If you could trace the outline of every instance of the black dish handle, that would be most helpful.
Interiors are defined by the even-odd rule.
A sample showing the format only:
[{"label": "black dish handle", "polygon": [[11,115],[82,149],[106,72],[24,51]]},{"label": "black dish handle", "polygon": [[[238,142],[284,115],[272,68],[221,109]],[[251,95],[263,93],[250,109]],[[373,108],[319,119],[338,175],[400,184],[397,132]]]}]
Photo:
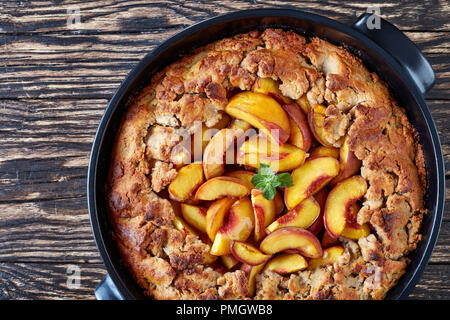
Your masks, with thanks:
[{"label": "black dish handle", "polygon": [[368,29],[374,25],[374,17],[370,13],[365,13],[359,17],[357,21],[352,26],[353,28],[367,36],[384,49],[396,60],[400,63],[400,64],[410,76],[417,86],[423,95],[432,87],[435,81],[435,74],[430,64],[416,45],[396,27],[387,21],[378,17],[380,20],[379,28]]},{"label": "black dish handle", "polygon": [[95,291],[95,295],[98,301],[99,300],[124,300],[123,296],[121,294],[108,274],[106,276],[96,288]]}]

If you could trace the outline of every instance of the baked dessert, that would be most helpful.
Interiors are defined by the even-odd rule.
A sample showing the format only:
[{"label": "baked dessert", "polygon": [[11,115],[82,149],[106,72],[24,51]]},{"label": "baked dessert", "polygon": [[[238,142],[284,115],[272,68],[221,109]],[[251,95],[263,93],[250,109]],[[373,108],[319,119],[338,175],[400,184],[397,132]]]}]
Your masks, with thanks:
[{"label": "baked dessert", "polygon": [[106,192],[113,234],[124,263],[147,295],[154,299],[382,299],[403,274],[409,262],[408,255],[421,239],[420,228],[424,210],[426,176],[422,151],[416,132],[384,82],[374,73],[369,72],[360,60],[345,49],[318,38],[306,38],[294,32],[277,29],[266,29],[237,35],[196,49],[153,76],[149,84],[131,99],[117,134],[111,158]]}]

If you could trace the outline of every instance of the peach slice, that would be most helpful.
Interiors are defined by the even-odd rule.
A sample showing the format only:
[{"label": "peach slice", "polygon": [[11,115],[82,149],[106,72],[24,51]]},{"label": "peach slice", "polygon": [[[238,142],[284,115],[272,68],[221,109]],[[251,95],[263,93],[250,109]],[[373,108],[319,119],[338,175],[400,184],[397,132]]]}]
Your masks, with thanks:
[{"label": "peach slice", "polygon": [[169,196],[174,200],[182,202],[190,199],[194,194],[197,188],[202,184],[203,180],[203,174],[202,163],[194,162],[183,167],[179,170],[177,175],[175,179],[171,182],[168,188]]},{"label": "peach slice", "polygon": [[327,141],[324,136],[324,124],[326,108],[322,105],[315,105],[315,106],[311,108],[308,114],[308,119],[309,125],[314,136],[318,142],[325,146],[332,147],[334,146],[328,142]]},{"label": "peach slice", "polygon": [[251,189],[255,187],[251,181],[255,173],[250,171],[240,170],[236,171],[231,171],[226,173],[225,176],[236,178],[243,182],[244,183]]},{"label": "peach slice", "polygon": [[254,234],[255,241],[260,241],[266,234],[265,229],[268,225],[274,221],[276,214],[275,201],[266,199],[263,195],[263,191],[258,189],[251,189],[251,200],[253,208],[255,219],[254,218],[255,223]]},{"label": "peach slice", "polygon": [[322,189],[314,195],[314,198],[317,202],[322,210],[324,209],[327,197],[328,197],[328,193],[327,189]]},{"label": "peach slice", "polygon": [[335,158],[329,157],[318,157],[307,161],[301,166],[293,171],[292,174],[294,185],[291,187],[285,189],[285,203],[288,209],[292,209],[305,199],[313,195],[319,191],[333,178],[339,174],[339,163]]},{"label": "peach slice", "polygon": [[249,123],[243,120],[239,119],[233,119],[229,125],[228,128],[230,129],[237,130],[241,130],[244,132],[251,129],[253,127]]},{"label": "peach slice", "polygon": [[222,129],[214,135],[206,147],[203,154],[203,171],[206,179],[208,180],[215,177],[220,176],[224,173],[225,169],[224,159],[226,150],[234,143],[235,139],[235,134],[234,130],[230,129]]},{"label": "peach slice", "polygon": [[275,216],[279,216],[284,210],[284,202],[282,197],[278,191],[277,191],[273,200],[274,200],[275,210]]},{"label": "peach slice", "polygon": [[298,104],[293,103],[281,105],[282,107],[287,113],[290,117],[290,121],[291,133],[290,137],[288,141],[292,144],[296,146],[306,152],[310,149],[312,141],[312,136],[309,127],[307,119],[303,112],[299,109]]},{"label": "peach slice", "polygon": [[292,145],[286,143],[280,146],[272,143],[268,140],[260,136],[255,135],[243,143],[240,148],[238,154],[238,163],[258,169],[261,162],[269,165],[274,172],[278,172],[289,171],[298,167],[303,164],[306,156],[306,153],[302,150]]},{"label": "peach slice", "polygon": [[290,136],[287,142],[305,151],[309,150],[305,148],[305,145],[302,133],[299,128],[295,122],[292,118],[290,118],[290,122],[291,132]]},{"label": "peach slice", "polygon": [[287,97],[283,96],[283,95],[279,89],[279,83],[276,81],[270,78],[258,78],[255,82],[252,88],[252,91],[255,92],[262,93],[270,96],[276,100],[279,104],[284,104],[291,103],[291,99]]},{"label": "peach slice", "polygon": [[316,200],[312,197],[306,199],[296,206],[295,208],[279,218],[271,224],[266,228],[266,232],[270,233],[280,228],[287,227],[297,227],[306,229],[312,225],[316,221],[320,214],[320,207]]},{"label": "peach slice", "polygon": [[211,248],[210,253],[217,256],[222,256],[228,254],[230,254],[230,249],[231,241],[232,241],[228,235],[223,233],[219,233],[220,229],[219,230],[215,236],[212,247]]},{"label": "peach slice", "polygon": [[202,161],[203,154],[204,150],[209,142],[214,133],[203,123],[202,124],[201,128],[195,130],[194,134],[192,134],[191,139],[191,159],[193,159],[193,161]]},{"label": "peach slice", "polygon": [[326,199],[328,195],[328,192],[325,187],[314,195],[314,199],[316,200],[320,207],[320,212],[319,216],[309,228],[308,226],[308,231],[309,231],[316,235],[322,230],[323,226],[323,218],[324,210]]},{"label": "peach slice", "polygon": [[191,143],[191,150],[192,158],[197,161],[197,160],[201,160],[205,149],[208,144],[213,136],[220,130],[226,127],[230,124],[231,118],[226,113],[222,113],[222,117],[220,119],[216,124],[211,127],[207,127],[203,122],[200,131],[196,131],[192,136]]},{"label": "peach slice", "polygon": [[234,257],[234,256],[230,254],[231,255],[225,255],[221,256],[222,263],[224,264],[227,269],[231,269],[237,265],[237,264],[241,262],[235,258]]},{"label": "peach slice", "polygon": [[348,142],[348,136],[346,136],[342,145],[339,151],[340,171],[339,175],[333,179],[330,183],[331,187],[335,185],[341,181],[357,173],[361,167],[362,161],[355,156],[354,152],[350,150]]},{"label": "peach slice", "polygon": [[207,264],[211,264],[217,260],[218,258],[218,257],[213,255],[209,253],[207,253],[205,259],[205,263]]},{"label": "peach slice", "polygon": [[251,124],[252,126],[264,131],[264,133],[280,144],[286,142],[290,134],[290,126],[288,116],[278,102],[274,99],[262,93],[248,92],[241,92],[232,97],[225,109],[225,110],[229,115],[235,118],[244,120]]},{"label": "peach slice", "polygon": [[261,264],[267,261],[271,256],[263,253],[259,249],[252,245],[241,241],[233,241],[231,245],[231,252],[236,259],[242,262],[253,266]]},{"label": "peach slice", "polygon": [[214,240],[218,230],[223,224],[225,220],[227,214],[232,205],[236,200],[232,198],[226,198],[220,199],[211,204],[207,211],[206,216],[206,232],[211,240]]},{"label": "peach slice", "polygon": [[363,237],[367,237],[370,233],[370,229],[367,223],[362,225],[359,225],[355,227],[353,226],[346,226],[342,232],[341,235],[342,237],[350,239],[357,240]]},{"label": "peach slice", "polygon": [[216,255],[225,255],[231,253],[230,248],[232,240],[236,240],[245,241],[250,236],[254,229],[254,215],[251,201],[250,201],[249,197],[244,197],[233,203],[225,220],[224,223],[218,231],[215,237],[210,253]]},{"label": "peach slice", "polygon": [[298,104],[305,114],[308,114],[311,108],[311,106],[308,100],[307,99],[306,95],[303,95],[303,96],[296,100],[297,105]]},{"label": "peach slice", "polygon": [[262,263],[262,264],[254,266],[247,264],[242,264],[241,268],[240,269],[244,271],[246,273],[248,280],[248,285],[249,297],[254,296],[254,295],[256,291],[256,277],[263,269],[266,263]]},{"label": "peach slice", "polygon": [[333,238],[325,229],[324,232],[322,236],[321,244],[323,248],[326,248],[334,246],[339,244],[340,243],[338,239]]},{"label": "peach slice", "polygon": [[202,144],[203,150],[214,135],[215,131],[217,131],[225,128],[230,125],[231,119],[231,117],[225,113],[222,113],[222,116],[216,124],[210,127],[207,127],[203,122],[202,125]]},{"label": "peach slice", "polygon": [[308,263],[304,257],[299,254],[294,253],[292,254],[285,254],[279,255],[273,258],[267,262],[263,270],[263,272],[267,271],[271,271],[275,272],[279,274],[287,274],[303,270],[308,267]]},{"label": "peach slice", "polygon": [[189,234],[198,236],[197,232],[190,226],[181,218],[177,216],[175,216],[172,221],[173,224],[178,231],[182,232],[185,236]]},{"label": "peach slice", "polygon": [[317,258],[322,256],[322,249],[319,241],[312,233],[304,229],[295,227],[285,227],[274,231],[264,238],[260,245],[260,249],[267,254],[274,254],[283,251],[288,250],[291,252],[295,251],[308,258]]},{"label": "peach slice", "polygon": [[245,184],[238,179],[230,177],[223,176],[219,176],[211,179],[202,184],[198,189],[194,197],[199,200],[205,200],[207,201],[214,200],[225,197],[229,197],[240,198],[249,194],[250,190]]},{"label": "peach slice", "polygon": [[192,156],[192,147],[191,149],[191,153],[188,149],[186,145],[179,144],[173,148],[170,157],[169,161],[173,164],[175,169],[180,169],[187,164],[191,162]]},{"label": "peach slice", "polygon": [[202,144],[201,142],[202,148],[202,152],[204,149],[216,132],[229,126],[231,121],[231,117],[225,113],[222,113],[222,116],[216,124],[210,127],[207,127],[203,122],[202,125],[201,132]]},{"label": "peach slice", "polygon": [[320,156],[327,156],[332,157],[336,159],[339,159],[339,150],[338,148],[322,146],[321,145],[314,148],[310,151],[309,159],[311,159]]},{"label": "peach slice", "polygon": [[326,229],[331,236],[335,238],[339,237],[345,228],[348,217],[351,213],[351,208],[359,199],[363,197],[367,190],[367,182],[362,177],[358,175],[346,179],[335,186],[330,192],[325,205],[324,218],[324,224]]},{"label": "peach slice", "polygon": [[359,225],[356,220],[357,214],[360,209],[360,207],[356,203],[351,207],[350,211],[350,215],[347,218],[346,225],[342,233],[341,234],[342,237],[350,239],[357,240],[360,238],[368,236],[370,233],[370,229],[368,224]]},{"label": "peach slice", "polygon": [[314,269],[324,267],[328,265],[334,264],[344,251],[344,248],[341,246],[335,246],[327,248],[323,252],[323,256],[319,258],[311,259],[309,263],[308,269]]},{"label": "peach slice", "polygon": [[182,203],[180,206],[182,216],[187,222],[198,230],[204,233],[206,232],[206,215],[207,209],[205,208],[193,205],[187,204]]}]

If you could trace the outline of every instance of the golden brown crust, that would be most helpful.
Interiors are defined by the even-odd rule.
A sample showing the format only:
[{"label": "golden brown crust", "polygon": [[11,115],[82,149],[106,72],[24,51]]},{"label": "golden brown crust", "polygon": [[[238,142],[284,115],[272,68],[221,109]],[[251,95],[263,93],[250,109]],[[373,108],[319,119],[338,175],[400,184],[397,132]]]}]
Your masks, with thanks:
[{"label": "golden brown crust", "polygon": [[155,192],[159,192],[176,178],[178,172],[173,168],[173,164],[161,161],[157,161],[154,166],[152,170],[152,178],[151,182],[152,184],[152,188]]},{"label": "golden brown crust", "polygon": [[248,280],[243,270],[238,270],[233,272],[229,272],[220,277],[217,281],[219,297],[222,299],[228,300],[247,299],[249,294],[248,287]]},{"label": "golden brown crust", "polygon": [[235,89],[250,90],[257,77],[269,77],[280,82],[280,91],[286,96],[296,100],[305,94],[311,105],[326,102],[325,139],[339,148],[343,137],[348,133],[350,148],[362,162],[361,174],[370,185],[357,219],[359,223],[368,222],[372,228],[371,234],[357,242],[343,239],[345,251],[335,264],[312,271],[307,270],[284,276],[268,271],[256,277],[256,299],[382,299],[403,273],[409,261],[404,257],[414,249],[421,237],[419,233],[424,210],[424,196],[426,177],[423,155],[416,132],[390,93],[386,84],[366,69],[361,61],[344,49],[317,38],[307,39],[291,31],[268,29],[263,32],[254,31],[219,41],[198,49],[154,75],[150,83],[131,103],[119,129],[112,154],[108,183],[106,188],[109,211],[116,241],[123,260],[147,295],[156,299],[248,299],[247,279],[244,272],[239,270],[221,274],[204,264],[210,247],[195,236],[182,234],[171,224],[175,214],[170,202],[157,196],[177,175],[170,162],[174,148],[183,138],[179,127],[186,129],[191,133],[195,130],[194,121],[202,121],[210,128],[220,119],[221,113]]}]

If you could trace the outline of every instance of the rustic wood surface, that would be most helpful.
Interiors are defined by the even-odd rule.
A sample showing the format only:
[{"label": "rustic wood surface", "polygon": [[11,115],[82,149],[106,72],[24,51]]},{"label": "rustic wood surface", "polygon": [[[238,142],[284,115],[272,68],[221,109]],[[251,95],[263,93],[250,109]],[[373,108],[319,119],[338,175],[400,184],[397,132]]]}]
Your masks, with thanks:
[{"label": "rustic wood surface", "polygon": [[[450,176],[450,113],[448,107],[450,88],[449,82],[450,8],[447,1],[262,1],[258,0],[188,1],[155,0],[135,1],[63,1],[59,0],[11,1],[0,0],[0,264],[0,299],[94,299],[93,290],[106,273],[93,240],[88,217],[86,197],[86,177],[90,148],[100,119],[109,99],[131,68],[148,52],[167,38],[191,24],[216,15],[240,9],[271,7],[293,7],[332,18],[344,23],[351,23],[370,6],[380,6],[382,17],[392,22],[417,44],[432,64],[437,76],[436,84],[426,97],[439,130],[445,159],[447,180]],[[446,192],[446,210],[438,243],[422,278],[410,296],[416,299],[450,299],[450,192]],[[79,289],[70,289],[67,283],[69,266],[80,267],[81,281]],[[81,22],[74,30],[68,27],[69,12],[79,8]]]}]

